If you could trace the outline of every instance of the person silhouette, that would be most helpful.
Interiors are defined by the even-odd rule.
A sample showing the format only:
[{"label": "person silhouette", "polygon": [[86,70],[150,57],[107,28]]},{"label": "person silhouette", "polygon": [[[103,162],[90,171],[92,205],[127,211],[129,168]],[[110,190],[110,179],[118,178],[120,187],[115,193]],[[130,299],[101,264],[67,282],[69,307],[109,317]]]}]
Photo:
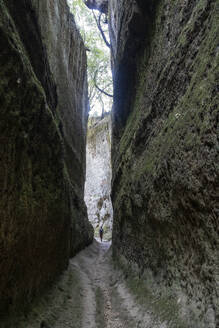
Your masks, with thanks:
[{"label": "person silhouette", "polygon": [[103,226],[101,226],[99,230],[99,234],[101,242],[102,242],[104,230],[103,231]]}]

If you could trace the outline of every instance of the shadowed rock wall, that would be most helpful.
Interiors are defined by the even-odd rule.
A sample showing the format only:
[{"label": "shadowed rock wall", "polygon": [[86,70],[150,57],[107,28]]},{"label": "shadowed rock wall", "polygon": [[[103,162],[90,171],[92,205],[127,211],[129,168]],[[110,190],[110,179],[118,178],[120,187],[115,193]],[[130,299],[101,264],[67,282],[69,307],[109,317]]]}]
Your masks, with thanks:
[{"label": "shadowed rock wall", "polygon": [[87,102],[86,55],[82,41],[65,1],[14,1],[0,0],[0,149],[0,294],[0,310],[4,313],[10,309],[21,308],[46,286],[67,266],[69,257],[92,241],[93,231],[87,220],[86,208],[83,200],[85,172],[85,144],[88,106]]},{"label": "shadowed rock wall", "polygon": [[171,294],[177,302],[185,327],[212,328],[219,324],[217,280],[218,240],[218,148],[218,64],[219,60],[218,1],[211,0],[185,1],[145,1],[109,0],[110,28],[114,85],[114,95],[112,143],[112,198],[114,211],[113,248],[114,256],[137,270],[147,286],[160,295]]}]

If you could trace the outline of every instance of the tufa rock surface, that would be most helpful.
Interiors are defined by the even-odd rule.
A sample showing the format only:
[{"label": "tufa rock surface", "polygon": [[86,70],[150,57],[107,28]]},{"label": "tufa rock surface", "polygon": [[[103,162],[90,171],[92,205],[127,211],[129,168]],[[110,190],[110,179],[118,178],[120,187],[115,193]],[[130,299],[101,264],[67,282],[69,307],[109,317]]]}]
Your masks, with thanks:
[{"label": "tufa rock surface", "polygon": [[219,148],[218,139],[218,69],[219,65],[218,1],[211,0],[185,1],[155,1],[109,0],[109,13],[114,85],[114,104],[112,118],[112,199],[114,212],[113,235],[113,253],[115,258],[138,273],[147,286],[159,297],[172,297],[178,305],[180,315],[185,327],[214,328],[219,326],[218,298],[218,235],[219,230],[218,185],[219,180],[218,153]]},{"label": "tufa rock surface", "polygon": [[86,208],[83,200],[85,173],[85,150],[86,128],[88,110],[87,101],[86,58],[83,44],[65,0],[57,1],[17,1],[1,0],[0,5],[0,114],[0,270],[0,308],[1,316],[9,310],[22,309],[67,266],[69,257],[90,243],[93,237],[92,228],[87,219]]},{"label": "tufa rock surface", "polygon": [[110,195],[111,191],[111,175],[112,171],[111,166],[111,118],[109,113],[107,113],[104,118],[97,118],[93,117],[89,118],[87,138],[87,155],[86,157],[87,165],[85,189],[85,200],[88,211],[88,217],[95,229],[96,234],[99,238],[99,227],[103,224],[104,232],[104,239],[111,239],[113,214]]}]

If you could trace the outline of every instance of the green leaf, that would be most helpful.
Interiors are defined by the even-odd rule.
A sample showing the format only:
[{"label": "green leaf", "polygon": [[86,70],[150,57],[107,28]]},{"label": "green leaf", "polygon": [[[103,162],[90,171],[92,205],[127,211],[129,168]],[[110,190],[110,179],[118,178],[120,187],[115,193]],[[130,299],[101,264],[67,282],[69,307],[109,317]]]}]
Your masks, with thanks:
[{"label": "green leaf", "polygon": [[87,51],[88,77],[88,91],[91,110],[91,116],[94,111],[99,111],[99,114],[102,110],[107,111],[111,110],[112,102],[112,98],[107,97],[96,88],[94,80],[96,76],[96,84],[103,90],[110,94],[114,93],[113,92],[112,81],[112,76],[110,66],[110,53],[109,49],[105,44],[103,40],[97,27],[91,11],[84,5],[83,0],[69,0],[69,5],[72,12],[74,16],[76,24],[78,27],[85,44],[85,47],[90,50]]}]

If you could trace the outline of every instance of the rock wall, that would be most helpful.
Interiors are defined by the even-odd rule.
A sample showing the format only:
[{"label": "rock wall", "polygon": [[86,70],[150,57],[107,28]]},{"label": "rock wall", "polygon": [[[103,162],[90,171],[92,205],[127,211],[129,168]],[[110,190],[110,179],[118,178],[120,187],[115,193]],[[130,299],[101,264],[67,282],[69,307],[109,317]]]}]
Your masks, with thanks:
[{"label": "rock wall", "polygon": [[86,161],[87,165],[85,189],[85,201],[88,211],[88,217],[95,229],[96,236],[99,236],[98,232],[101,225],[103,225],[104,231],[104,239],[111,239],[112,233],[112,227],[113,213],[110,195],[111,191],[111,177],[112,173],[111,164],[111,118],[109,113],[103,118],[90,118],[88,123],[87,146],[87,157]]},{"label": "rock wall", "polygon": [[219,230],[218,217],[218,105],[218,65],[219,59],[218,0],[174,1],[109,0],[109,13],[114,85],[114,100],[112,130],[112,199],[114,211],[113,238],[113,255],[127,266],[135,269],[151,290],[160,295],[171,295],[177,302],[185,327],[213,328],[219,325],[218,301],[219,295],[217,288],[218,234]]},{"label": "rock wall", "polygon": [[85,173],[85,151],[87,112],[86,56],[83,44],[65,0],[22,1],[0,0],[0,108],[0,231],[0,314],[5,313],[9,310],[23,308],[67,266],[69,257],[92,241],[92,228],[87,219],[86,207],[83,200]]}]

